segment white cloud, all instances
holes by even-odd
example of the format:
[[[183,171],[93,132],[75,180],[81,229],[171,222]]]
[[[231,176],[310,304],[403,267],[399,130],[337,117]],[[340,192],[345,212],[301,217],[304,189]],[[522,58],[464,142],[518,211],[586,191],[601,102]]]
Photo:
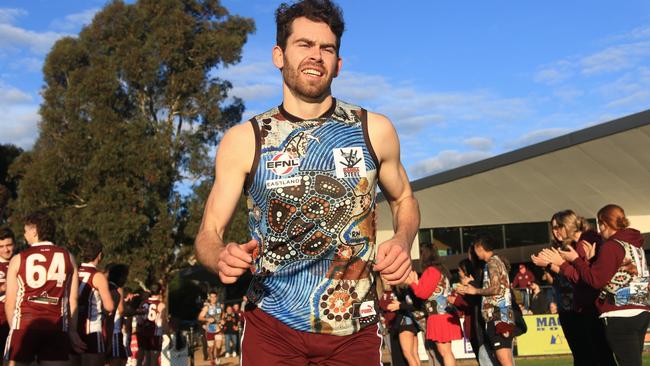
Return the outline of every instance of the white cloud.
[[[463,140],[463,144],[472,148],[479,151],[490,151],[493,146],[493,142],[491,138],[483,137],[474,137]]]
[[[229,96],[242,98],[244,101],[259,100],[266,100],[273,97],[277,97],[281,96],[281,88],[274,84],[253,84],[251,85],[233,86],[229,93]]]
[[[581,72],[586,75],[620,71],[626,69],[636,66],[641,60],[650,55],[650,41],[637,42],[613,46],[583,58],[580,60]]]
[[[584,93],[582,90],[572,87],[561,87],[553,91],[553,95],[565,102],[572,102],[576,99],[584,95]]]
[[[412,179],[415,179],[433,174],[439,172],[451,169],[474,162],[485,159],[491,156],[491,153],[484,151],[469,151],[461,152],[454,150],[445,150],[440,152],[435,156],[415,163],[409,170],[412,176]]]
[[[58,19],[54,20],[51,24],[52,28],[57,29],[63,31],[75,31],[82,27],[91,23],[95,14],[101,9],[98,8],[92,8],[76,13],[70,14],[66,16],[62,19]]]
[[[40,117],[37,112],[39,106],[35,105],[30,106],[14,107],[0,106],[0,112],[3,116],[0,124],[2,129],[0,136],[0,143],[4,144],[9,143],[16,145],[26,150],[31,149],[38,135],[38,124]]]
[[[11,106],[17,104],[21,104],[28,103],[32,101],[31,95],[12,86],[6,84],[0,81],[0,106]]]
[[[50,32],[51,31],[41,33],[28,30],[4,23],[5,24],[0,24],[0,48],[17,49],[22,49],[26,48],[31,52],[38,55],[42,55],[46,54],[57,40],[66,35],[62,33]]]
[[[0,116],[3,116],[0,120],[0,143],[10,143],[21,147],[27,149],[31,148],[38,135],[37,125],[40,118],[38,114],[38,104],[34,103],[34,98],[26,92],[0,81]]]
[[[23,10],[24,9],[6,8],[0,8],[0,23],[13,23],[13,22],[17,17],[27,15],[27,11]]]
[[[506,145],[511,148],[523,147],[528,146],[533,144],[551,139],[568,133],[571,130],[568,128],[545,128],[532,131],[525,134],[514,141]]]
[[[543,66],[535,73],[533,78],[535,82],[547,84],[551,85],[558,84],[572,77],[574,73],[573,66],[573,62],[566,60],[562,60],[557,62],[550,65]]]
[[[455,123],[480,122],[488,120],[502,122],[513,121],[531,113],[531,107],[529,101],[523,98],[504,98],[490,91],[485,90],[465,91],[440,91],[422,90],[408,83],[397,83],[384,76],[353,71],[344,71],[332,83],[333,95],[343,100],[359,104],[370,110],[387,115],[393,122],[401,135],[415,135],[432,126],[447,127]],[[258,106],[272,101],[280,101],[282,96],[282,76],[269,60],[244,63],[217,70],[213,75],[229,81],[234,85],[230,95],[242,97],[246,105],[257,109],[261,109],[268,106]]]

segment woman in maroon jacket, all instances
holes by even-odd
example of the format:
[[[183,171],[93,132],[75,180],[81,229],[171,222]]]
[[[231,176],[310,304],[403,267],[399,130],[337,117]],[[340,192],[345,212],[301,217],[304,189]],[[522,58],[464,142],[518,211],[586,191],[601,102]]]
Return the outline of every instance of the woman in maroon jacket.
[[[555,301],[558,307],[558,315],[563,332],[571,350],[574,360],[574,366],[617,366],[606,340],[603,327],[599,319],[595,305],[595,301],[598,295],[598,291],[580,279],[579,271],[559,257],[555,258],[558,264],[552,264],[550,259],[556,254],[549,249],[545,249],[540,253],[531,257],[536,265],[547,268],[556,275],[553,282],[555,294]],[[594,261],[596,253],[600,251],[602,240],[599,234],[593,231],[585,218],[578,216],[573,210],[563,210],[554,214],[551,219],[552,234],[555,240],[553,248],[575,248],[579,257],[588,261]],[[588,254],[580,244],[583,240],[594,244]]]
[[[605,333],[610,346],[614,353],[619,366],[641,366],[644,340],[650,319],[650,304],[648,295],[649,275],[643,247],[644,238],[639,231],[629,228],[629,222],[620,206],[610,204],[602,208],[597,215],[601,235],[605,240],[596,258],[592,263],[580,257],[576,251],[570,247],[565,251],[554,251],[550,258],[553,263],[564,265],[563,260],[569,261],[579,274],[580,279],[595,289],[600,289],[595,305],[605,327]],[[581,243],[586,252],[592,252],[592,245],[588,243]]]

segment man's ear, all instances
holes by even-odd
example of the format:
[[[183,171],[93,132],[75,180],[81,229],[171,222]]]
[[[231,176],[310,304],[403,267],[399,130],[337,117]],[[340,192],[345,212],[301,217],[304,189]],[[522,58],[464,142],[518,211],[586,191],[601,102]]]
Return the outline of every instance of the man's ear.
[[[284,64],[284,52],[280,46],[277,45],[273,47],[272,54],[273,63],[277,68],[281,70],[283,68]]]
[[[335,69],[334,78],[336,78],[338,76],[342,67],[342,64],[343,62],[341,57],[338,57],[336,71]]]

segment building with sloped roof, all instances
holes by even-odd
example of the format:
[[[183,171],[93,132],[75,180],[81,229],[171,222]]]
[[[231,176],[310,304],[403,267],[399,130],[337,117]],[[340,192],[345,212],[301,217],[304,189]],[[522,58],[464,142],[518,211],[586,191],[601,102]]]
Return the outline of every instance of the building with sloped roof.
[[[419,202],[421,217],[420,230],[413,246],[413,259],[419,258],[419,244],[433,243],[444,257],[442,262],[452,268],[463,258],[472,239],[478,232],[489,232],[496,238],[500,247],[497,251],[513,263],[530,261],[530,255],[547,246],[551,239],[549,220],[555,212],[565,209],[572,209],[579,215],[589,218],[594,225],[597,211],[606,204],[615,203],[623,207],[633,227],[646,235],[645,249],[650,248],[650,110],[594,126],[497,156],[426,177],[412,182],[413,191]],[[392,217],[387,202],[380,195],[377,213],[377,243],[392,237]]]

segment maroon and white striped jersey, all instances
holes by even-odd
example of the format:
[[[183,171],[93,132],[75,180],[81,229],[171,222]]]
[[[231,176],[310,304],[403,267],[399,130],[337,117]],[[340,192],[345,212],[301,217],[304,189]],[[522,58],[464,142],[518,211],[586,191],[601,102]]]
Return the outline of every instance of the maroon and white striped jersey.
[[[143,301],[140,307],[141,314],[137,318],[137,331],[139,335],[148,336],[162,336],[162,301],[160,296],[150,296],[147,300]]]
[[[68,325],[68,303],[71,280],[74,268],[69,252],[65,249],[48,242],[40,242],[34,244],[19,254],[21,259],[17,279],[18,284],[15,310],[12,322],[12,329],[34,329],[67,331]]]
[[[94,277],[98,271],[94,265],[90,263],[84,263],[80,265],[78,272],[79,278],[78,316],[78,331],[83,334],[88,334],[103,331],[102,326],[103,321],[102,302],[98,289],[93,284]]]

